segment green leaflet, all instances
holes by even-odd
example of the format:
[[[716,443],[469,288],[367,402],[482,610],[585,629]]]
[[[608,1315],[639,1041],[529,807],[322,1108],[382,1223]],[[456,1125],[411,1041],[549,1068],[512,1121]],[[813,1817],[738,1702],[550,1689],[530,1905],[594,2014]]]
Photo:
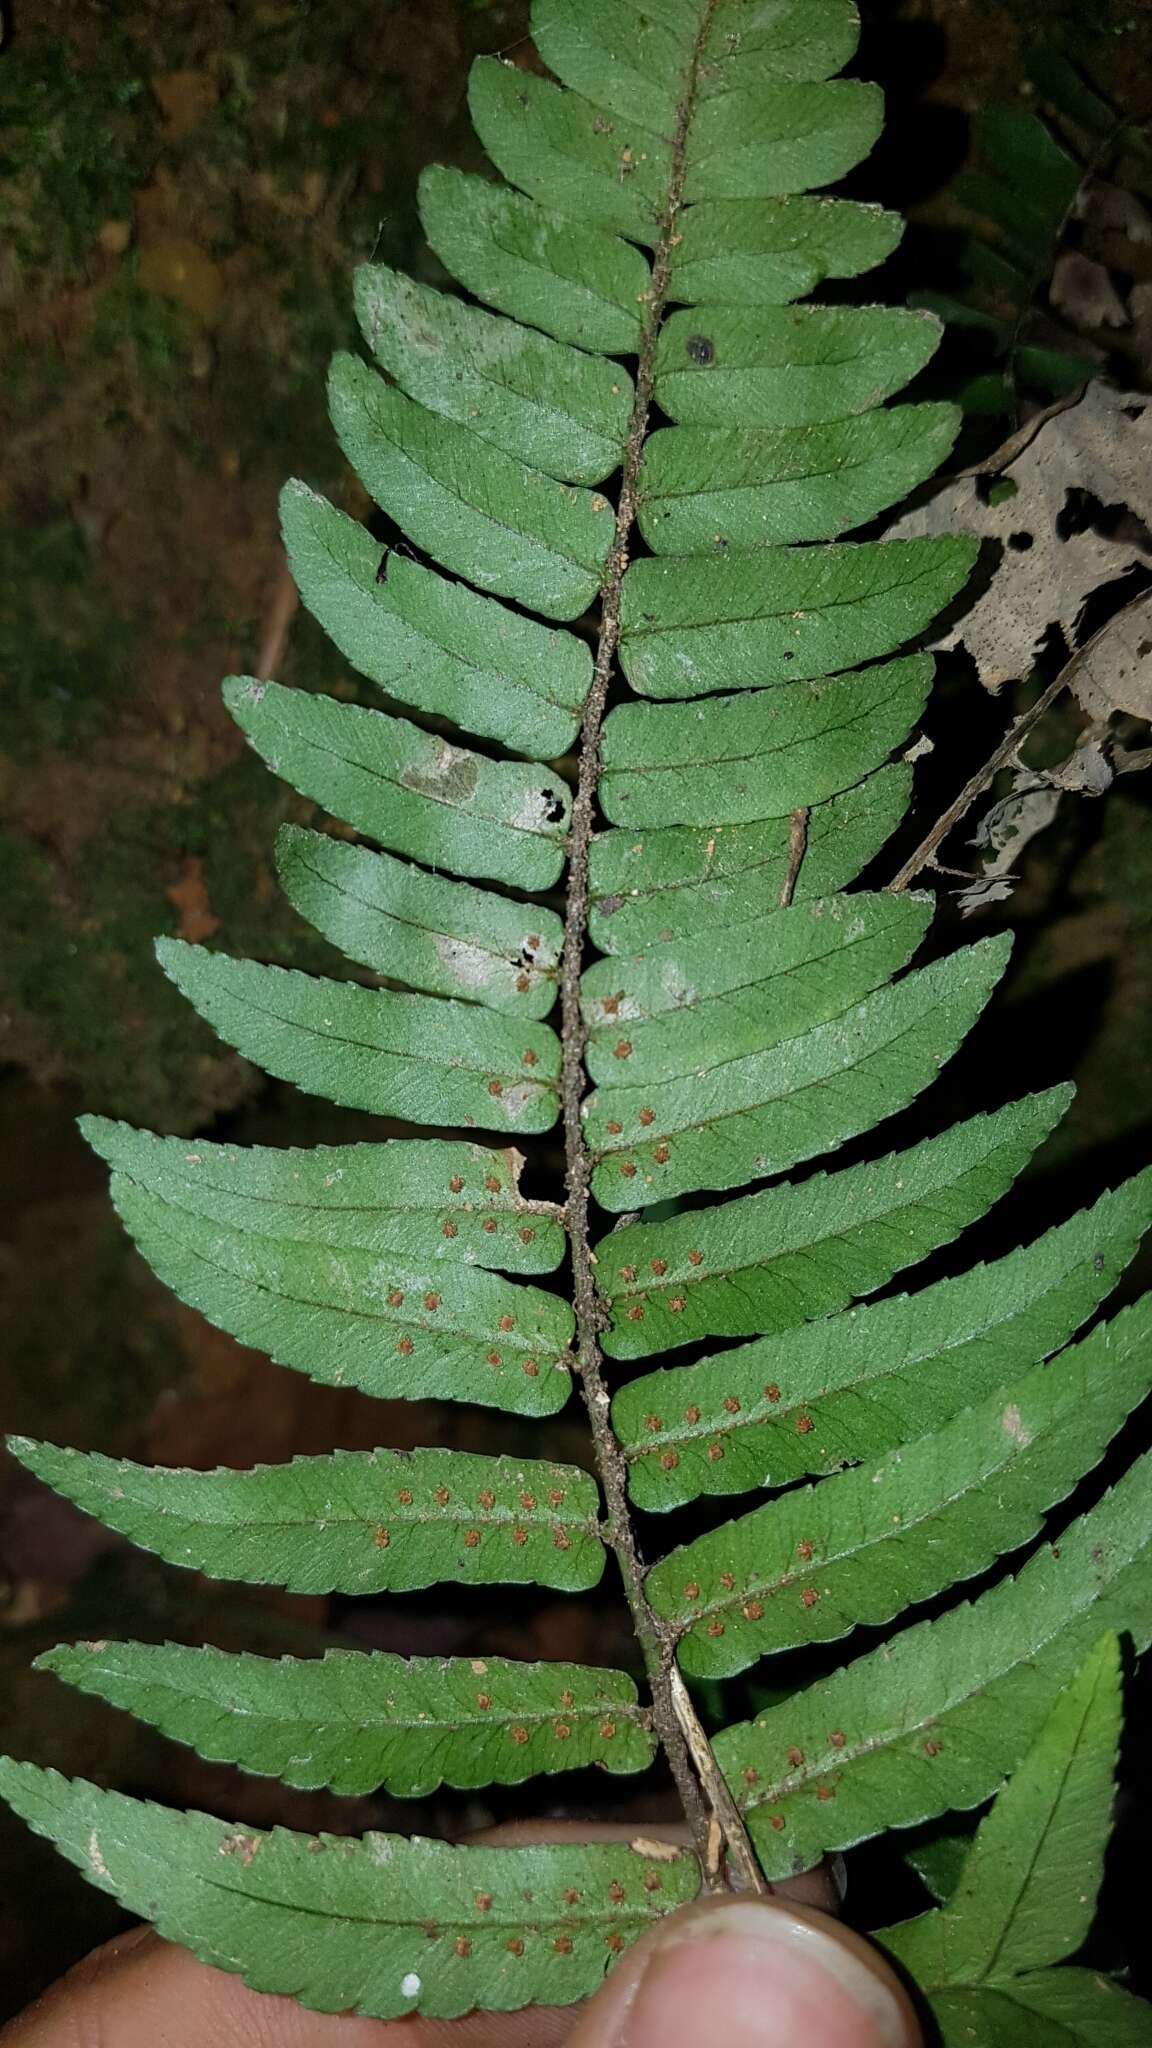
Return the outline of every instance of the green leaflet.
[[[420,996],[379,991],[217,954],[174,940],[157,941],[157,958],[172,980],[227,1042],[277,1076],[345,1105],[428,1124],[460,1124],[525,1134],[549,1129],[556,1119],[560,1044],[548,1026],[496,1016],[472,1004],[444,1003]]]
[[[567,1401],[573,1316],[567,1302],[553,1293],[512,1283],[460,1260],[426,1259],[416,1264],[396,1254],[311,1244],[277,1236],[258,1210],[230,1228],[115,1175],[111,1191],[121,1220],[155,1273],[177,1296],[244,1343],[324,1384],[353,1385],[381,1399],[464,1399],[522,1414],[552,1414]]]
[[[674,427],[657,431],[647,441],[640,477],[638,523],[645,540],[656,553],[712,555],[729,547],[746,548],[836,538],[897,502],[939,467],[955,439],[960,416],[953,406],[932,404],[905,406],[808,428],[752,432],[743,427],[713,428]]]
[[[805,1181],[802,1202],[791,1184],[658,1222],[616,1229],[598,1245],[598,1283],[611,1304],[612,1323],[602,1342],[608,1357],[640,1358],[707,1336],[769,1334],[841,1308],[855,1295],[873,1291],[926,1252],[952,1239],[1004,1192],[1065,1109],[1071,1091],[1056,1088],[955,1127],[907,1151]]]
[[[599,1582],[605,1560],[597,1525],[597,1489],[592,1479],[574,1467],[441,1450],[341,1452],[246,1470],[187,1471],[138,1465],[15,1437],[7,1445],[29,1470],[88,1513],[171,1563],[227,1579],[282,1585],[294,1592],[406,1592],[443,1582],[471,1585],[535,1583],[567,1591],[585,1590]]]
[[[641,1206],[685,1192],[741,1186],[833,1149],[904,1107],[930,1084],[979,1016],[1006,966],[1011,939],[1007,933],[944,959],[866,997],[849,1011],[765,1051],[743,1049],[722,1032],[710,1052],[665,1081],[598,1088],[584,1104],[586,1138],[597,1161],[591,1186],[602,1206],[609,1210]],[[619,1057],[620,1071],[630,1074],[630,1056]]]
[[[1121,1727],[1120,1654],[1115,1633],[1102,1637],[1051,1710],[1032,1747],[982,1823],[968,1851],[960,1878],[944,1908],[879,1932],[877,1938],[913,1973],[938,2020],[944,2045],[970,2042],[1056,2044],[1148,2043],[1152,2038],[1152,2011],[1091,1971],[1050,1968],[1081,1947],[1093,1920],[1111,1822],[1113,1776]]]
[[[1055,1704],[1030,1750],[978,1829],[956,1889],[946,1906],[880,1932],[878,1939],[907,1966],[924,1989],[983,1984],[1009,1986],[1016,1975],[1062,1961],[1082,1946],[1092,1925],[1111,1825],[1113,1782],[1121,1730],[1121,1672],[1119,1646],[1115,1633],[1103,1636]]]
[[[472,68],[467,89],[472,123],[490,158],[511,183],[541,203],[598,227],[654,246],[671,176],[672,156],[670,141],[630,116],[621,123],[605,118],[595,103],[496,58],[480,58]],[[690,48],[694,25],[686,22],[685,55]]]
[[[598,949],[613,956],[725,926],[756,922],[777,899],[789,870],[789,819],[781,817],[741,827],[666,827],[640,835],[619,828],[593,837],[590,859],[591,907],[588,927]],[[854,879],[893,831],[907,803],[912,771],[903,763],[892,763],[837,797],[810,809],[806,851],[794,888],[797,902],[824,897]]]
[[[662,557],[634,562],[623,579],[621,662],[629,682],[641,696],[664,698],[830,676],[833,671],[888,654],[921,632],[966,582],[979,548],[971,537],[954,536],[928,540],[849,543],[788,549],[731,550],[705,562],[693,557]]]
[[[533,12],[533,40],[548,66],[573,89],[627,119],[639,118],[651,129],[674,124],[683,71],[697,27],[697,13],[690,6],[657,14],[635,0],[616,6],[609,0],[540,0]],[[858,32],[855,12],[847,0],[806,0],[803,8],[793,4],[771,10],[765,20],[751,21],[746,11],[721,4],[714,11],[703,48],[698,88],[701,99],[787,80],[820,80],[847,63],[855,50]]]
[[[469,79],[469,105],[473,123],[490,157],[511,182],[545,204],[653,246],[657,242],[672,169],[672,153],[665,131],[645,127],[633,110],[609,120],[592,101],[492,58],[476,62]],[[749,91],[734,74],[725,90],[700,97],[688,135],[684,192],[686,200],[757,199],[839,180],[871,150],[880,132],[883,100],[875,87],[856,81],[766,84],[762,70],[749,76]],[[688,18],[681,38],[682,64],[690,58],[696,23]]]
[[[612,1405],[612,1423],[629,1461],[630,1495],[645,1510],[671,1509],[703,1494],[727,1494],[780,1485],[883,1452],[928,1433],[1059,1348],[1111,1292],[1152,1220],[1152,1174],[1145,1173],[1024,1249],[913,1294],[863,1307],[705,1358],[696,1365],[650,1373],[618,1390]]]
[[[539,905],[522,905],[323,834],[288,825],[281,828],[276,841],[277,871],[285,893],[296,909],[349,957],[412,988],[480,1003],[511,1015],[541,1019],[555,1004],[563,929],[555,913]]]
[[[939,2027],[942,2048],[1009,2048],[1148,2048],[1152,2040],[1152,2016],[1147,2003],[1130,1995],[1108,1978],[1088,1969],[1063,1968],[1029,1973],[1014,1979],[1010,1990],[985,1988],[941,1991],[931,1999],[932,2014]]]
[[[404,1259],[496,1268],[523,1274],[553,1271],[565,1254],[564,1234],[551,1205],[527,1202],[517,1193],[522,1156],[465,1142],[411,1139],[298,1149],[246,1148],[157,1136],[103,1118],[83,1117],[79,1128],[121,1181],[183,1211],[229,1228],[252,1230],[296,1243],[395,1255]]]
[[[649,264],[633,246],[482,178],[437,166],[423,172],[419,186],[420,217],[427,239],[448,270],[480,300],[558,339],[611,355],[635,352],[639,342],[642,299],[650,284]]]
[[[801,428],[871,410],[911,381],[936,351],[943,330],[939,321],[923,311],[838,307],[758,308],[750,313],[732,305],[674,312],[662,327],[656,355],[656,397],[665,414],[680,424],[760,429]]]
[[[745,86],[738,57],[728,90],[702,98],[690,132],[685,192],[688,202],[761,199],[837,182],[872,150],[882,130],[883,98],[876,86],[859,80],[765,84],[753,73]]]
[[[858,1625],[876,1625],[979,1571],[1036,1535],[1043,1512],[1060,1501],[1099,1459],[1123,1421],[1152,1385],[1152,1296],[1048,1363],[957,1416],[932,1435],[904,1443],[877,1466],[865,1464],[785,1495],[671,1553],[649,1573],[645,1587],[655,1611],[685,1632],[678,1654],[683,1669],[694,1676],[732,1675],[765,1654],[839,1637]]]
[[[478,439],[471,429],[427,410],[385,383],[356,357],[336,355],[329,377],[330,413],[342,450],[381,509],[402,523],[412,540],[448,570],[467,576],[475,585],[556,619],[576,619],[595,596],[614,529],[614,511],[604,497],[554,479]]]
[[[972,1838],[972,1831],[962,1826],[953,1827],[945,1823],[918,1839],[913,1847],[905,1851],[905,1860],[937,1902],[945,1903],[956,1888]]]
[[[681,215],[681,240],[671,256],[672,297],[686,304],[725,307],[736,305],[779,306],[808,292],[829,278],[854,277],[884,261],[898,244],[903,228],[898,216],[870,204],[801,196],[783,196],[766,200],[697,203]]]
[[[223,685],[226,705],[254,747],[289,782],[361,832],[391,849],[466,876],[488,877],[525,890],[548,888],[562,872],[569,794],[563,781],[538,765],[489,760],[403,720],[327,697],[235,676]]]
[[[709,21],[699,88],[704,98],[738,89],[749,91],[764,82],[819,80],[844,67],[855,53],[860,34],[856,8],[847,0],[781,0],[781,4],[755,10],[751,16],[741,0],[718,0]]]
[[[876,1649],[749,1722],[727,1728],[713,1742],[720,1765],[743,1806],[767,1877],[781,1877],[817,1862],[823,1853],[986,1800],[1017,1765],[1061,1690],[1105,1629],[1117,1628],[1140,1650],[1152,1639],[1152,1458],[1143,1458],[1094,1509],[1062,1531],[1054,1547],[1043,1546],[1018,1573],[937,1620],[906,1628]]]
[[[613,1954],[697,1892],[700,1870],[692,1857],[657,1862],[624,1844],[481,1848],[377,1833],[357,1839],[248,1830],[195,1813],[173,1812],[27,1765],[0,1761],[0,1792],[38,1833],[49,1836],[91,1881],[213,1966],[240,1974],[253,1989],[293,1994],[312,2009],[390,2019],[416,2011],[451,2019],[472,2009],[511,2010],[536,2001],[569,2002],[595,1991]]]
[[[564,482],[597,484],[621,463],[633,396],[632,380],[621,367],[492,316],[380,265],[360,265],[354,278],[356,312],[365,339],[379,363],[407,395],[429,409],[459,423],[508,454]]]
[[[539,0],[532,14],[532,38],[545,64],[575,92],[626,121],[640,120],[648,130],[669,131],[675,127],[685,65],[697,24],[690,9],[652,10],[634,0],[615,6],[612,0]]]
[[[685,704],[623,704],[611,712],[604,724],[598,798],[606,817],[633,830],[676,824],[716,826],[753,823],[821,802],[853,786],[878,767],[905,737],[923,708],[932,681],[931,658],[917,655],[853,674]]]
[[[502,1658],[446,1660],[335,1650],[316,1660],[264,1658],[168,1644],[82,1643],[58,1648],[36,1659],[36,1667],[125,1709],[214,1762],[228,1762],[304,1789],[328,1788],[353,1797],[383,1788],[394,1796],[423,1797],[444,1783],[463,1789],[522,1782],[530,1776],[596,1764],[614,1773],[644,1769],[656,1745],[627,1674],[570,1664],[521,1663]]]
[[[609,1084],[626,1074],[630,1087],[668,1079],[715,1056],[729,1057],[737,1050],[764,1050],[842,1012],[903,968],[928,930],[932,899],[914,894],[861,893],[794,905],[748,924],[722,927],[661,944],[623,959],[600,959],[584,972],[581,984],[582,1011],[589,1028],[585,1063],[594,1082]],[[629,1050],[623,1057],[617,1050],[625,1031]]]
[[[349,662],[393,697],[520,751],[551,759],[564,751],[574,739],[592,674],[592,657],[582,641],[517,613],[396,553],[383,550],[366,529],[298,481],[286,484],[279,499],[281,528],[291,570],[304,603]]]

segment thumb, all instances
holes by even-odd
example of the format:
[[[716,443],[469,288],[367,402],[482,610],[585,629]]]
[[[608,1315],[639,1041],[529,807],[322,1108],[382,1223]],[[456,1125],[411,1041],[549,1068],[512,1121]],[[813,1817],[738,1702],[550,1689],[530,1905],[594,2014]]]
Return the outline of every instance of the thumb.
[[[675,1914],[631,1949],[587,2008],[570,2039],[569,2048],[695,2048],[715,2040],[727,2048],[896,2048],[920,2048],[922,2037],[907,1996],[882,1956],[862,1939],[818,1911],[784,1902],[725,1898],[700,1903]]]

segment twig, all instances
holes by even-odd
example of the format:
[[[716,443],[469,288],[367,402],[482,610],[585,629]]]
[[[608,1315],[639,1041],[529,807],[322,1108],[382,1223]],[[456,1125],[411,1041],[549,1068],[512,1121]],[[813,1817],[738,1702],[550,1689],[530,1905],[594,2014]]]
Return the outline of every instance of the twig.
[[[801,807],[792,812],[790,819],[788,865],[778,898],[778,907],[787,908],[792,904],[797,882],[807,847],[809,808]]]
[[[701,1753],[690,1748],[676,1703],[675,1634],[651,1609],[644,1590],[645,1569],[637,1548],[627,1498],[625,1461],[611,1426],[599,1338],[604,1318],[596,1287],[589,1229],[590,1162],[582,1125],[586,1031],[581,1012],[580,981],[589,899],[588,870],[600,760],[600,733],[620,635],[621,594],[635,512],[637,483],[653,389],[656,343],[667,298],[676,224],[682,202],[688,132],[701,56],[716,0],[708,0],[687,73],[673,143],[669,191],[654,259],[639,348],[634,398],[626,443],[615,531],[601,588],[601,616],[593,679],[582,723],[579,770],[569,841],[569,882],[561,981],[562,1025],[562,1097],[574,1303],[577,1328],[576,1368],[589,1418],[597,1468],[605,1498],[608,1538],[617,1562],[652,1690],[654,1720],[709,1882],[720,1883],[719,1858],[713,1854],[718,1825],[733,1872],[743,1887],[764,1892],[767,1888],[742,1821],[701,1730]]]
[[[1058,696],[1069,686],[1077,669],[1107,633],[1111,631],[1121,613],[1117,612],[1080,648],[1076,650],[1033,706],[1016,720],[984,766],[968,781],[888,886],[892,893],[903,891],[925,866],[938,866],[935,859],[936,852],[978,798],[989,786],[1000,769],[1010,762],[1024,740]],[[1141,604],[1145,598],[1143,593],[1132,604]]]

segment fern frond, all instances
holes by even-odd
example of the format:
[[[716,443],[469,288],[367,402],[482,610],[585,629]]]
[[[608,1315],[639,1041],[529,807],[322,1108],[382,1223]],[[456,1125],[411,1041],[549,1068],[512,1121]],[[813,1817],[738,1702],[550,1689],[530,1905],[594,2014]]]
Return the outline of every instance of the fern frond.
[[[837,73],[857,42],[851,0],[535,1],[532,33],[552,77],[482,58],[471,75],[472,119],[501,180],[434,168],[419,187],[427,241],[470,300],[367,264],[354,289],[369,360],[337,355],[328,388],[338,442],[374,503],[423,555],[388,546],[298,480],[281,495],[283,541],[305,605],[384,702],[379,708],[233,676],[225,700],[256,753],[363,842],[292,824],[276,849],[291,904],[380,987],[160,942],[160,966],[228,1043],[270,1073],[338,1104],[455,1135],[282,1152],[161,1138],[90,1119],[121,1219],[159,1276],[219,1327],[319,1382],[548,1417],[581,1387],[597,1476],[573,1465],[435,1449],[338,1453],[250,1471],[163,1471],[17,1439],[23,1464],[98,1519],[177,1565],[307,1592],[400,1593],[441,1583],[591,1589],[614,1552],[648,1681],[580,1666],[336,1653],[312,1664],[136,1644],[58,1648],[44,1666],[216,1759],[343,1794],[505,1784],[580,1764],[639,1771],[660,1742],[700,1856],[641,1845],[484,1850],[369,1835],[361,1842],[246,1832],[2,1764],[0,1790],[94,1880],[208,1960],[324,2009],[442,2015],[583,1997],[626,1943],[727,1867],[754,1888],[882,1831],[971,1806],[997,1792],[1103,1630],[1152,1639],[1152,1463],[1144,1462],[1021,1569],[926,1623],[902,1618],[1025,1544],[1103,1453],[1150,1381],[1147,1303],[1064,1347],[1098,1311],[1150,1218],[1147,1174],[1017,1252],[871,1305],[859,1305],[982,1219],[1025,1169],[1069,1100],[1056,1088],[887,1147],[874,1134],[923,1094],[981,1014],[1008,960],[1003,936],[915,967],[928,899],[852,888],[903,816],[933,664],[914,644],[966,582],[973,538],[853,539],[946,457],[958,415],[939,403],[888,404],[930,361],[941,327],[923,311],[793,300],[883,261],[901,229],[882,209],[812,192],[860,163],[880,131],[879,93]],[[716,1678],[781,1651],[894,1623],[889,1639],[709,1745],[675,1669]],[[767,1496],[647,1568],[627,1516],[635,1504],[670,1511],[703,1494]],[[521,1143],[563,1127],[565,1205],[520,1195]],[[660,1358],[713,1344],[615,1388],[605,1366]],[[816,1166],[855,1139],[852,1164]],[[541,1284],[570,1255],[570,1285]]]

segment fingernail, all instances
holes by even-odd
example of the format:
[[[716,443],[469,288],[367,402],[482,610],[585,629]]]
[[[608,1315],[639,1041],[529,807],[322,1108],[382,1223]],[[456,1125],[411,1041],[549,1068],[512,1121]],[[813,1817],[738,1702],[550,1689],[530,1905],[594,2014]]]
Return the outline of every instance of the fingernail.
[[[909,2048],[920,2038],[908,2000],[885,1964],[856,1937],[815,1913],[778,1904],[731,1902],[692,1915],[656,1943],[625,2007],[612,2014],[602,2048],[696,2048],[715,2039],[728,2048]]]

